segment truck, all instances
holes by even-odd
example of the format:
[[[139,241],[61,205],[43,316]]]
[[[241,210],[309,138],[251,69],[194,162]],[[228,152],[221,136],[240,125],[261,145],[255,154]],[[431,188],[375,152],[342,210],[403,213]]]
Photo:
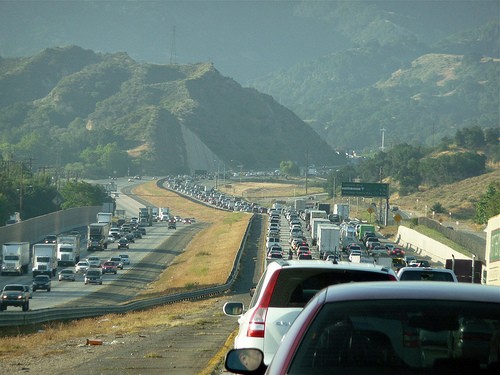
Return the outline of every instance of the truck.
[[[6,221],[5,225],[10,225],[15,224],[21,222],[20,212],[14,212],[14,213],[9,215],[9,217]]]
[[[329,203],[318,203],[317,205],[317,209],[323,211],[325,211],[328,216],[330,213],[331,207]]]
[[[169,219],[170,213],[169,208],[165,207],[160,207],[159,210],[159,220],[162,222],[167,222]]]
[[[98,223],[107,223],[111,224],[112,223],[113,215],[112,213],[104,212],[98,212],[96,216],[97,222]]]
[[[294,207],[297,212],[301,212],[305,211],[306,207],[306,200],[302,198],[297,198],[299,199],[295,199],[294,206]]]
[[[349,204],[345,203],[341,204],[334,204],[333,211],[334,214],[338,215],[341,221],[343,221],[349,218],[350,213],[350,209]]]
[[[459,282],[468,283],[473,283],[482,284],[482,269],[483,265],[480,260],[460,259],[453,259],[446,259],[445,268],[452,270],[455,274]]]
[[[358,240],[362,241],[363,235],[367,232],[371,232],[375,233],[375,226],[371,224],[360,224],[358,228],[357,229],[357,236]]]
[[[87,244],[87,250],[90,251],[99,250],[103,250],[107,249],[109,231],[111,227],[111,224],[107,222],[102,222],[100,223],[92,223],[88,225]]]
[[[142,226],[152,226],[153,221],[152,212],[152,207],[148,206],[144,207],[140,207],[139,210],[139,225]]]
[[[33,278],[40,274],[44,274],[50,277],[55,276],[57,271],[57,266],[58,262],[57,255],[57,244],[53,243],[38,243],[33,245],[33,265],[32,270]]]
[[[21,275],[28,272],[29,265],[30,261],[30,242],[11,242],[3,244],[2,249],[2,258],[3,260],[1,270],[1,275],[10,273],[14,273],[18,275]]]
[[[321,224],[331,224],[330,220],[326,218],[314,218],[312,219],[311,230],[311,236],[313,245],[317,243],[318,235],[318,226]]]
[[[330,224],[324,224],[322,223],[318,225],[317,232],[317,242],[320,258],[323,259],[325,254],[332,254],[338,256],[340,256],[341,249],[340,244],[340,227],[336,225]]]
[[[73,266],[79,262],[80,258],[80,248],[81,236],[78,234],[68,234],[66,235],[59,235],[57,238],[57,252],[58,266]]]
[[[154,222],[156,222],[158,221],[159,213],[159,208],[154,206],[152,207],[151,208],[152,221]]]
[[[312,220],[316,218],[322,218],[327,219],[328,216],[326,212],[322,210],[318,210],[312,209],[307,211],[306,210],[305,222],[306,220],[307,227],[310,231],[311,230]]]

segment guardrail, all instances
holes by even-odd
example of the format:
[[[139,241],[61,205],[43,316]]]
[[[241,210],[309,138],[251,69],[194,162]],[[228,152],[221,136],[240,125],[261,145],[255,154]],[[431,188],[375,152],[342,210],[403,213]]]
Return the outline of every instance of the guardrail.
[[[132,301],[117,305],[110,305],[91,307],[65,307],[35,310],[26,312],[16,311],[5,311],[0,313],[0,327],[12,326],[24,326],[35,325],[52,321],[62,321],[93,317],[111,314],[122,314],[133,311],[137,311],[149,309],[158,306],[183,301],[207,298],[222,294],[231,288],[238,275],[239,265],[240,260],[245,247],[249,232],[254,220],[255,213],[251,219],[243,237],[231,271],[226,282],[221,285],[194,291],[146,299]]]

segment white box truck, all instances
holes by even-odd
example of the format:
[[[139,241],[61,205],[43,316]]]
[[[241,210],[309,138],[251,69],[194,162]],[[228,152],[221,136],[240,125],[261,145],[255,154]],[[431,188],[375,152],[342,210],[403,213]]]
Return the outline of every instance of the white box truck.
[[[3,244],[2,251],[2,259],[3,259],[1,271],[1,275],[12,273],[19,275],[21,275],[28,272],[29,265],[30,261],[30,242],[11,242]]]
[[[349,218],[350,212],[349,204],[345,203],[346,204],[334,204],[333,214],[334,214],[338,215],[341,221],[345,220]]]
[[[104,212],[98,212],[97,215],[97,223],[107,223],[111,224],[112,222],[113,215],[112,213]]]
[[[324,254],[330,254],[340,256],[341,251],[340,242],[340,227],[336,225],[330,224],[326,224],[320,223],[317,230],[318,238],[317,242],[320,259],[323,259]]]
[[[164,207],[160,207],[162,208],[159,208],[159,220],[163,222],[167,222],[169,219],[169,208]]]
[[[313,241],[313,243],[317,241],[318,237],[318,232],[317,234],[319,224],[331,224],[330,220],[326,218],[313,218],[311,222],[311,237]]]
[[[44,244],[38,243],[33,245],[33,267],[32,269],[33,277],[42,274],[48,275],[50,277],[55,276],[57,271],[57,243],[50,243]]]
[[[59,235],[57,238],[57,257],[59,266],[73,266],[79,262],[80,258],[80,248],[81,236],[76,234],[75,235],[70,234],[66,235]]]

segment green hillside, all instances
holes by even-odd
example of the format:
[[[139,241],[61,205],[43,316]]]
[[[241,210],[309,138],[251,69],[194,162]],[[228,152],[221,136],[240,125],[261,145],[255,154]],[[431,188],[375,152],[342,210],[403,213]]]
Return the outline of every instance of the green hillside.
[[[58,169],[62,173],[92,176],[123,175],[127,173],[161,175],[175,173],[190,173],[198,169],[216,170],[218,166],[226,165],[229,170],[241,165],[246,169],[277,169],[282,160],[293,160],[298,164],[337,165],[345,162],[314,131],[289,110],[276,102],[269,96],[241,86],[232,79],[222,76],[211,63],[162,65],[137,63],[124,53],[102,54],[73,46],[47,49],[32,57],[0,60],[0,152],[4,160],[34,160],[34,167],[47,166]]]

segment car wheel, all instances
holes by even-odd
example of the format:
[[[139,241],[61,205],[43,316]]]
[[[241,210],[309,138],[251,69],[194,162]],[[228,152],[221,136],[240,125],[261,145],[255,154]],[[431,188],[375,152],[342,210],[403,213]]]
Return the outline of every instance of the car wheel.
[[[22,311],[28,311],[29,309],[29,302],[25,303],[22,307]]]
[[[52,290],[49,288],[48,287],[47,292],[50,292]]]

